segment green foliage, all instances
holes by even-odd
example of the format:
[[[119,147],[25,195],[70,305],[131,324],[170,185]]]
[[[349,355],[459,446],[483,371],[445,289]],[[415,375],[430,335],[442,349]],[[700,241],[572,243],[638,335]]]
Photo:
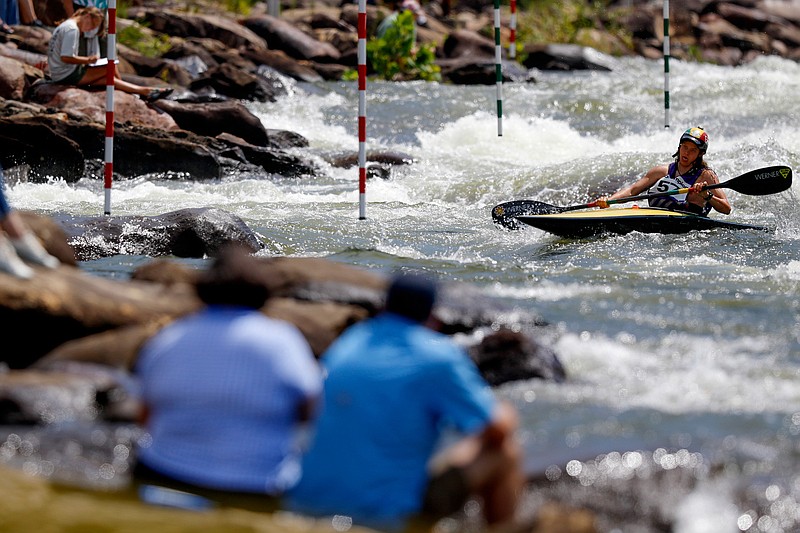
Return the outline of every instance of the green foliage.
[[[427,81],[437,81],[441,79],[440,69],[435,63],[434,47],[428,43],[416,47],[416,32],[414,16],[409,10],[398,13],[394,21],[387,29],[382,36],[370,39],[367,45],[367,57],[375,73],[382,78],[389,80],[404,80],[421,79]]]
[[[358,71],[355,69],[346,69],[342,75],[341,80],[344,81],[357,81],[358,79]]]
[[[554,42],[582,44],[578,38],[580,30],[590,28],[602,28],[606,31],[617,36],[622,42],[629,45],[632,41],[630,33],[621,22],[626,11],[619,9],[610,9],[611,0],[520,0],[518,41],[524,43],[550,43]]]
[[[148,57],[159,57],[169,50],[171,44],[168,36],[161,34],[154,35],[144,31],[141,26],[134,24],[123,29],[117,32],[117,41],[127,46]]]
[[[256,2],[256,0],[224,0],[224,4],[226,9],[230,12],[242,15],[247,15],[250,11],[253,6]]]

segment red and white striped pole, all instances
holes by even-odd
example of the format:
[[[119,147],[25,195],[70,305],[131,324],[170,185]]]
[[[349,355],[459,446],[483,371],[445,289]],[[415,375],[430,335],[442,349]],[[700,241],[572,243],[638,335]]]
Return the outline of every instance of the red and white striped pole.
[[[510,5],[511,16],[510,21],[510,32],[509,55],[510,59],[514,60],[516,56],[516,35],[517,19],[516,0],[511,0]]]
[[[359,146],[358,156],[359,168],[359,220],[366,220],[366,179],[367,175],[366,168],[366,103],[367,45],[367,23],[366,0],[359,0],[358,27],[358,46],[357,50],[358,62],[358,124]]]
[[[113,151],[114,129],[114,86],[116,62],[116,0],[109,0],[108,5],[107,59],[106,88],[106,121],[105,144],[104,187],[105,196],[104,209],[104,215],[111,215],[111,191],[113,176]]]

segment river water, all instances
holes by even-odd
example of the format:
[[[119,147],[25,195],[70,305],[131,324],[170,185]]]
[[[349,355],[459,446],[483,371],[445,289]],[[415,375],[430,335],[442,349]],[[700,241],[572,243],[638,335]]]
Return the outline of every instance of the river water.
[[[728,220],[769,226],[770,232],[713,230],[680,235],[631,234],[578,240],[562,239],[531,228],[511,232],[492,225],[490,208],[503,201],[528,197],[558,205],[583,203],[635,179],[653,165],[670,160],[684,128],[702,125],[710,135],[709,161],[723,181],[753,169],[780,164],[797,169],[800,150],[797,104],[800,64],[770,57],[739,68],[672,62],[670,127],[665,129],[663,64],[639,59],[620,59],[612,73],[538,73],[537,83],[504,85],[503,137],[498,137],[494,87],[472,87],[417,83],[368,83],[368,149],[410,153],[415,163],[393,169],[390,180],[372,179],[367,186],[367,220],[358,220],[358,169],[331,168],[323,155],[357,152],[357,96],[355,83],[291,84],[289,94],[275,103],[249,104],[267,128],[292,130],[305,136],[325,173],[312,179],[288,179],[259,175],[236,175],[212,183],[147,177],[114,183],[111,212],[116,215],[155,215],[186,207],[219,207],[242,217],[264,239],[266,255],[321,256],[385,272],[402,266],[428,270],[445,280],[471,283],[489,297],[538,314],[551,324],[547,335],[570,377],[565,384],[520,381],[500,387],[496,393],[514,402],[520,410],[527,469],[533,473],[612,451],[685,450],[724,472],[714,490],[690,489],[692,501],[701,510],[686,518],[688,502],[668,517],[677,531],[797,531],[800,527],[800,324],[800,221],[795,190],[761,198],[726,191],[734,208]],[[57,180],[47,184],[19,183],[8,192],[16,207],[56,214],[102,214],[102,181],[88,179],[72,185]],[[121,256],[84,263],[81,268],[99,275],[124,278],[147,257]]]

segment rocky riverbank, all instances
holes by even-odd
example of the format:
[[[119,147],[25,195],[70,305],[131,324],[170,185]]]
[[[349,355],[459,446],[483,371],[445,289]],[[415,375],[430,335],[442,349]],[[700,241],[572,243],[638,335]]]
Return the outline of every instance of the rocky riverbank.
[[[356,166],[354,154],[319,154],[312,151],[303,137],[294,133],[269,129],[248,110],[247,102],[274,102],[295,81],[339,80],[347,70],[357,68],[357,4],[327,0],[306,1],[285,6],[279,18],[265,14],[260,3],[247,16],[231,15],[208,2],[199,10],[180,3],[139,2],[118,19],[118,33],[134,27],[142,39],[163,44],[161,53],[146,55],[120,44],[120,72],[126,80],[149,86],[170,86],[177,90],[170,99],[148,104],[136,96],[116,92],[115,177],[119,179],[155,173],[193,179],[215,179],[247,169],[297,179],[325,172],[320,164],[347,167]],[[52,175],[71,182],[86,176],[101,177],[105,112],[105,89],[90,91],[46,82],[42,65],[51,33],[45,28],[18,25],[14,34],[0,34],[0,160],[6,168],[21,167],[16,179],[43,180]],[[731,2],[698,0],[674,6],[671,16],[671,56],[735,66],[766,54],[800,60],[800,3],[771,0],[738,0]],[[660,3],[629,1],[613,3],[573,37],[576,43],[527,43],[520,52],[521,61],[503,60],[504,82],[534,82],[539,70],[615,69],[613,55],[637,54],[654,60],[662,58],[663,16]],[[434,47],[444,83],[495,84],[492,3],[471,1],[457,3],[446,16],[442,4],[426,3],[427,24],[417,29],[417,39]],[[387,177],[392,167],[413,162],[405,153],[369,153],[369,176]],[[65,16],[60,1],[38,0],[37,10],[45,24],[54,24]],[[390,13],[385,6],[368,5],[367,32],[373,36],[380,21]],[[502,40],[507,57],[510,12],[504,7]]]

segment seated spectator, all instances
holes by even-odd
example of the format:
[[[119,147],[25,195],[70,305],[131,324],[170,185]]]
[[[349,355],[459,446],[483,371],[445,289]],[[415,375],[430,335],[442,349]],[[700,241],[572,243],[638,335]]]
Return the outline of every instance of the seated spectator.
[[[436,287],[430,280],[414,276],[396,277],[389,289],[384,313],[351,327],[334,342],[321,359],[326,374],[322,401],[309,450],[303,460],[303,478],[289,494],[289,504],[297,511],[318,515],[344,515],[364,524],[380,527],[401,527],[416,517],[435,519],[458,511],[470,496],[481,496],[487,521],[492,524],[512,519],[523,483],[520,448],[514,436],[517,425],[516,411],[508,404],[498,401],[465,352],[446,337],[425,327],[434,303]],[[453,429],[461,434],[455,444],[436,450]]]
[[[106,84],[107,66],[92,66],[99,58],[98,53],[87,56],[78,55],[79,43],[79,37],[83,34],[96,30],[104,20],[104,14],[96,7],[89,7],[80,9],[58,26],[53,33],[48,50],[48,61],[51,79],[55,82],[64,84],[82,86],[97,86]],[[129,83],[123,80],[115,73],[114,87],[118,90],[139,95],[149,102],[163,98],[172,93],[172,89],[155,89]]]
[[[36,265],[43,266],[47,268],[55,268],[60,264],[59,260],[48,253],[35,236],[26,226],[17,212],[13,210],[7,201],[4,190],[4,178],[1,166],[0,169],[0,225],[7,236],[0,234],[0,270],[22,279],[28,279],[34,276],[34,271],[22,259]]]
[[[107,21],[108,4],[107,0],[62,0],[62,4],[66,13],[66,17],[71,17],[77,10],[87,7],[96,7],[104,14],[104,21],[97,30],[88,31],[81,37],[79,47],[79,53],[82,55],[89,55],[98,54],[102,57],[106,57],[107,43],[105,32],[105,28]]]
[[[134,370],[140,379],[143,408],[142,423],[150,438],[149,445],[140,446],[134,477],[140,483],[179,490],[220,502],[249,507],[255,500],[265,509],[298,480],[300,471],[297,431],[309,417],[321,388],[320,369],[305,338],[292,324],[269,318],[260,311],[269,296],[270,277],[256,259],[238,247],[224,248],[210,269],[202,274],[196,284],[197,295],[206,305],[205,309],[177,320],[161,330],[143,346]]]

